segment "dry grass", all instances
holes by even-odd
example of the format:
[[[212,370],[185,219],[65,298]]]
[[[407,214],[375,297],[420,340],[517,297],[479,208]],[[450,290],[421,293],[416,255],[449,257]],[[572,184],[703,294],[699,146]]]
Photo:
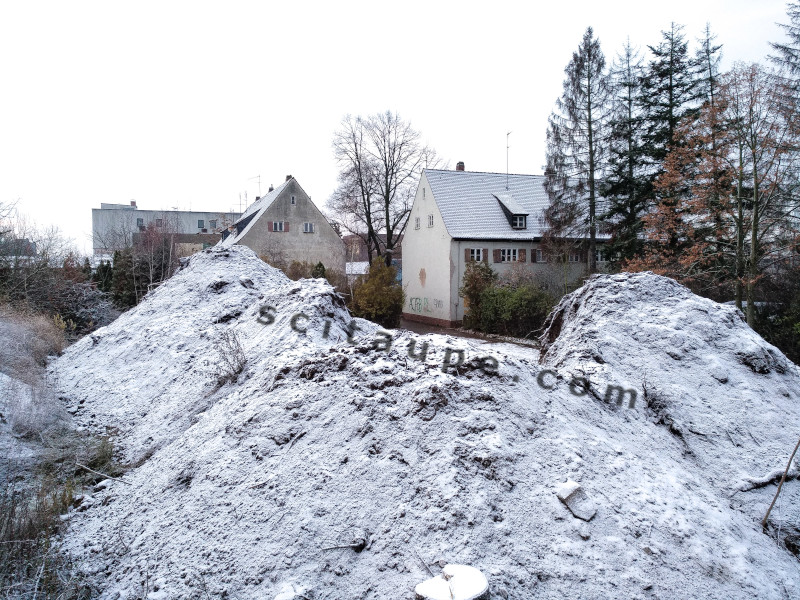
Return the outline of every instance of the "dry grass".
[[[45,368],[47,357],[63,350],[65,343],[63,330],[49,317],[13,309],[6,305],[0,306],[0,418],[3,447],[9,449],[8,457],[0,467],[0,598],[28,599],[58,598],[65,600],[89,598],[95,595],[88,585],[76,574],[80,572],[60,547],[65,524],[61,517],[73,503],[76,490],[92,485],[102,477],[75,466],[80,463],[112,476],[121,474],[121,468],[113,460],[113,447],[108,439],[90,437],[73,430]]]
[[[0,304],[0,339],[4,340],[0,348],[0,371],[29,384],[34,384],[41,378],[48,356],[59,354],[64,348],[66,343],[63,329],[59,328],[54,320],[44,315],[14,308],[6,304]]]
[[[237,334],[231,329],[223,332],[215,344],[215,348],[218,354],[218,359],[215,364],[215,370],[213,374],[216,379],[217,386],[220,387],[226,383],[236,381],[239,375],[245,368],[247,361],[245,353]]]

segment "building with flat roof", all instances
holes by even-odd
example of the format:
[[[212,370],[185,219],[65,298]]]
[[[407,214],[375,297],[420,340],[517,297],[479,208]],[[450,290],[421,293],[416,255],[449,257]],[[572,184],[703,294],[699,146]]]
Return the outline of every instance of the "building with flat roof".
[[[239,219],[240,213],[225,211],[189,211],[167,210],[146,210],[137,208],[136,201],[131,201],[129,205],[102,203],[100,209],[92,209],[93,252],[96,258],[110,257],[115,250],[130,246],[134,240],[134,234],[144,232],[150,226],[165,233],[181,234],[182,243],[192,244],[191,239],[185,236],[197,236],[199,244],[219,241],[222,232]]]

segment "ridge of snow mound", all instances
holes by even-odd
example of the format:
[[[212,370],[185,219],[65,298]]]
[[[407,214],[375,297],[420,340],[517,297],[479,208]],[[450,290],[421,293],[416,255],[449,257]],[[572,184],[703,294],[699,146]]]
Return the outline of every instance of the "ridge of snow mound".
[[[725,428],[730,415],[709,410],[706,435],[673,433],[642,400],[632,409],[610,407],[590,395],[578,396],[559,378],[544,389],[536,350],[433,334],[419,336],[402,331],[380,332],[375,324],[351,318],[324,280],[290,281],[246,250],[235,247],[200,254],[138,307],[107,328],[73,346],[54,364],[62,396],[85,427],[118,429],[114,444],[133,464],[121,480],[102,481],[70,515],[66,547],[102,600],[226,598],[409,599],[434,564],[472,565],[486,576],[493,597],[512,599],[571,597],[592,598],[672,597],[678,588],[697,598],[795,598],[800,590],[796,557],[761,530],[754,515],[775,486],[766,481],[788,454],[764,457],[764,465],[741,478],[740,457],[749,452],[756,456],[773,443],[732,432],[739,449],[712,428]],[[219,387],[208,373],[219,366],[214,342],[231,331],[240,338],[248,362],[240,376]],[[580,484],[566,499],[592,503],[590,522],[576,517],[557,495],[565,481]],[[780,427],[797,414],[764,416],[778,439],[787,437]],[[773,371],[747,382],[769,387],[789,380]],[[668,407],[682,428],[682,410],[700,410],[684,400]],[[633,374],[606,363],[609,376],[633,382]],[[465,360],[456,368],[442,368],[445,358],[461,351]],[[273,323],[258,322],[264,305],[275,308]],[[749,398],[747,410],[767,410],[768,402]],[[302,332],[292,328],[292,316],[303,312]],[[799,491],[794,480],[783,486],[788,499]],[[791,512],[785,503],[772,512],[785,518]],[[487,355],[495,358],[497,369],[485,369]],[[568,361],[553,370],[568,375]]]
[[[198,416],[210,408],[216,400],[216,376],[219,371],[222,334],[229,330],[237,335],[250,365],[240,376],[241,381],[251,376],[262,358],[273,357],[268,370],[273,376],[285,361],[306,352],[308,346],[336,344],[347,338],[347,326],[352,320],[342,300],[325,280],[317,279],[292,281],[281,271],[263,262],[246,246],[234,246],[229,248],[213,247],[195,254],[183,262],[177,273],[144,298],[142,302],[109,325],[71,345],[57,362],[61,388],[69,391],[70,411],[87,427],[100,430],[110,428],[126,437],[125,458],[136,462],[196,423]],[[289,326],[292,316],[301,312],[307,317],[297,324],[308,332],[301,336]],[[263,306],[271,306],[274,323],[264,324]],[[362,330],[374,331],[375,325],[356,318]],[[323,339],[325,321],[331,322],[327,338]]]

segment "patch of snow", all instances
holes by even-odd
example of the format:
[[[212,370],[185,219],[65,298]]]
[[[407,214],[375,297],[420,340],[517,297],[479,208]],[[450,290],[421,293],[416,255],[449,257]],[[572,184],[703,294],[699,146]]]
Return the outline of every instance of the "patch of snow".
[[[442,570],[442,574],[424,581],[415,587],[415,593],[425,600],[477,600],[481,598],[488,598],[489,585],[486,578],[481,571],[473,567],[466,565],[448,564]]]

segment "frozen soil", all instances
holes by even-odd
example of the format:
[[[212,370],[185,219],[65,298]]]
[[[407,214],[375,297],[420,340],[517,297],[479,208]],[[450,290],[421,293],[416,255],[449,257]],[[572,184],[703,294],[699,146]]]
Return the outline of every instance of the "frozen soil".
[[[121,458],[135,466],[119,481],[103,481],[71,515],[68,547],[105,598],[414,598],[413,588],[447,563],[473,565],[488,577],[492,598],[669,598],[788,598],[800,596],[800,563],[787,547],[787,532],[797,525],[798,481],[789,481],[766,534],[758,524],[774,492],[773,473],[783,469],[798,436],[800,371],[747,327],[735,310],[694,296],[675,282],[650,274],[595,277],[556,307],[540,353],[533,348],[393,330],[390,351],[378,326],[359,319],[349,341],[350,315],[324,280],[291,281],[243,247],[199,252],[174,277],[109,326],[71,346],[54,365],[63,401],[83,428],[112,432]],[[221,335],[236,332],[247,362],[236,380],[219,385]],[[582,504],[596,512],[589,522],[577,518],[555,494],[568,479],[581,485]],[[609,383],[638,391],[633,408],[604,400]],[[446,349],[464,350],[464,364],[442,371]],[[411,341],[417,354],[428,343],[426,360],[408,355]],[[573,384],[581,376],[589,379],[589,394]]]

